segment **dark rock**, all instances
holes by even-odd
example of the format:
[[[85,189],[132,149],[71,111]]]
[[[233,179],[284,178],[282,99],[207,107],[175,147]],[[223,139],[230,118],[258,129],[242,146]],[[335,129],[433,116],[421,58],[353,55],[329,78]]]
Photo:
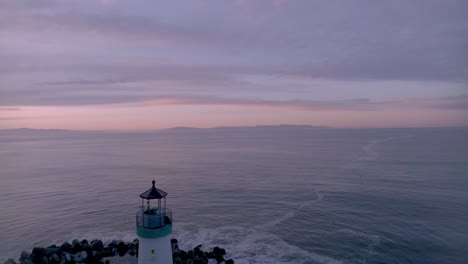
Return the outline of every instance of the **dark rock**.
[[[213,249],[213,253],[214,255],[218,255],[222,256],[223,255],[225,254],[225,250],[218,247],[214,247]],[[223,253],[224,251],[224,254]]]
[[[42,257],[44,254],[45,249],[41,247],[34,247],[32,252],[35,256],[36,258],[41,259],[42,259]]]
[[[49,259],[45,256],[43,256],[40,263],[43,264],[49,264]]]
[[[194,248],[194,253],[196,258],[198,258],[207,259],[204,253],[201,249],[201,245],[198,245],[198,246]]]
[[[220,263],[224,261],[224,259],[223,255],[225,254],[225,250],[218,247],[214,247],[213,250],[212,255],[213,253],[213,258],[216,259],[217,263]]]
[[[117,247],[117,250],[119,254],[120,257],[124,256],[127,250],[128,246],[125,242],[121,241],[121,243],[120,241]]]
[[[86,251],[82,251],[78,253],[74,256],[74,261],[77,263],[81,263],[85,261],[86,260],[88,256]]]
[[[25,259],[21,261],[21,264],[33,264],[32,260],[29,258],[27,259]]]
[[[72,248],[72,244],[71,246],[68,242],[66,242],[64,243],[59,247],[64,251],[67,252],[70,252]]]
[[[223,257],[221,256],[220,256],[216,258],[217,264],[223,264],[225,261]]]
[[[101,251],[100,255],[102,256],[100,257],[109,257],[113,256],[113,248],[112,248],[108,246],[104,247]]]
[[[195,259],[206,259],[206,260],[208,259],[204,253],[203,251],[198,251],[200,252],[196,252],[195,255]]]
[[[109,260],[107,260],[106,259],[105,264],[110,264]]]
[[[52,248],[48,247],[49,248],[45,248],[44,251],[44,256],[49,257],[54,254],[57,254],[58,251],[62,249],[55,247],[56,248]]]
[[[179,257],[175,257],[174,259],[173,257],[174,264],[182,264],[183,263],[181,258]]]
[[[135,256],[136,254],[136,249],[132,248],[130,249],[129,249],[127,253],[131,256]]]
[[[19,261],[22,262],[24,260],[29,258],[29,253],[25,251],[23,251],[20,256]]]
[[[112,241],[108,246],[112,248],[116,248],[118,246],[119,242],[120,241],[114,240],[112,240]]]
[[[50,263],[53,264],[59,264],[60,262],[60,257],[55,253],[51,255],[50,258]]]
[[[220,255],[215,255],[215,258],[218,264],[223,262],[224,261],[224,257]]]
[[[91,249],[97,251],[101,251],[104,247],[103,242],[100,240],[95,240],[91,242]]]
[[[72,242],[72,247],[76,247],[74,246],[81,243],[76,239],[75,238]]]
[[[138,257],[139,245],[139,240],[138,239],[133,239],[135,240],[131,243],[134,245],[135,245],[136,252],[136,256]]]
[[[83,250],[88,252],[89,251],[90,253],[91,249],[91,245],[89,244],[87,240],[82,240],[81,243]]]
[[[65,258],[64,258],[66,261],[68,263],[72,261],[72,255],[70,254],[65,254]]]
[[[172,251],[174,253],[175,253],[179,254],[180,252],[180,250],[177,244],[175,244],[174,246],[173,244]]]
[[[35,247],[30,254],[24,250],[19,258],[20,264],[104,264],[102,258],[108,257],[129,255],[138,257],[139,240],[135,239],[132,243],[125,242],[120,240],[113,240],[109,245],[105,246],[101,240],[92,240],[91,243],[84,239],[80,242],[75,238],[70,245],[67,241],[58,247],[54,244],[46,248]],[[233,264],[235,262],[231,259],[225,260],[226,250],[215,246],[211,252],[203,252],[201,243],[192,250],[184,251],[179,249],[177,239],[171,239],[173,264],[209,264],[208,259],[215,259],[217,263]],[[4,264],[18,264],[11,261]],[[109,264],[108,259],[105,263]],[[215,261],[211,260],[210,263]]]
[[[72,252],[70,253],[75,254],[82,251],[83,249],[83,248],[80,242],[76,239],[72,241]]]
[[[30,260],[34,263],[40,264],[41,263],[44,251],[44,248],[36,247],[35,247],[29,257]]]
[[[179,255],[179,256],[184,263],[188,258],[188,256],[187,252],[183,251],[184,250],[180,250]]]
[[[136,250],[136,245],[132,243],[129,243],[128,246],[128,250],[133,250],[131,249]]]

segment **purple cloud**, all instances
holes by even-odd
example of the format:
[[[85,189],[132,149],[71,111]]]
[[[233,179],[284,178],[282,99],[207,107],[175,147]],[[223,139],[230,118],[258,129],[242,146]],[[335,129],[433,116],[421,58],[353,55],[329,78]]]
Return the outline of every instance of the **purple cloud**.
[[[316,111],[335,110],[371,111],[389,109],[402,108],[415,109],[413,108],[442,109],[451,110],[455,109],[460,110],[468,110],[468,94],[464,94],[459,96],[436,98],[415,98],[395,100],[373,100],[366,98],[359,98],[347,100],[326,101],[312,100],[268,100],[240,98],[224,98],[209,96],[171,95],[161,95],[156,97],[152,100],[146,101],[144,105],[220,105],[229,106],[252,107],[284,108],[294,110]]]
[[[456,83],[468,87],[468,29],[467,2],[460,0],[390,1],[386,2],[366,1],[229,1],[177,2],[141,1],[135,2],[115,1],[103,4],[98,1],[61,1],[45,0],[31,1],[17,0],[0,2],[0,80],[0,106],[31,105],[79,105],[121,103],[144,101],[156,94],[187,94],[193,104],[203,98],[222,103],[235,97],[243,98],[239,104],[254,105],[294,105],[299,108],[370,109],[384,105],[397,105],[406,103],[372,98],[365,93],[356,93],[354,97],[363,99],[313,101],[315,84],[304,84],[301,88],[304,94],[295,94],[283,100],[271,99],[271,94],[286,93],[294,84],[276,85],[274,81],[260,84],[244,80],[266,76],[282,80],[306,78],[346,81],[405,81],[421,82],[421,88],[428,82]],[[440,99],[433,101],[426,99],[417,105],[446,109],[465,109],[466,100]],[[186,82],[177,86],[164,84],[152,85],[156,81]],[[380,88],[384,98],[390,88]],[[457,91],[447,91],[447,97],[461,92]],[[343,88],[333,88],[338,96]],[[421,92],[419,97],[435,97]],[[305,94],[308,99],[296,100]]]

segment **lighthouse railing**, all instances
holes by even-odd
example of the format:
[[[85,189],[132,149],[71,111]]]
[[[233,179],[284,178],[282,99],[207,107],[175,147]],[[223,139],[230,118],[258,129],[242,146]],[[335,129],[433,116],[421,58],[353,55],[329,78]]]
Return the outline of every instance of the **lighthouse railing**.
[[[167,225],[172,223],[172,211],[167,208],[153,208],[149,210],[144,208],[140,206],[140,207],[136,214],[136,222],[137,228],[156,229],[162,228]]]

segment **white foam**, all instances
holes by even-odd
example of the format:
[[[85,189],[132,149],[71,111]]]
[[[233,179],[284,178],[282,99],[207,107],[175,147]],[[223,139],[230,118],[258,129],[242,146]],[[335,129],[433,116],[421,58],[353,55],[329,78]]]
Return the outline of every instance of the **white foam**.
[[[197,225],[186,223],[177,223],[174,230],[172,237],[177,238],[179,242],[179,247],[184,250],[189,250],[201,244],[203,245],[203,250],[207,251],[216,246],[226,249],[227,254],[226,259],[232,258],[239,264],[255,263],[262,264],[280,263],[301,264],[307,264],[324,263],[329,264],[342,263],[341,261],[325,256],[310,252],[297,246],[289,244],[280,237],[265,230],[258,229],[257,227],[247,228],[235,226],[211,228],[196,228]],[[114,231],[110,230],[92,230],[85,232],[68,234],[68,240],[63,240],[59,238],[54,242],[58,245],[66,241],[71,242],[71,239],[86,240],[100,239],[106,244],[114,240],[132,241],[137,237],[134,230],[124,231]],[[286,212],[284,217],[266,224],[265,227],[274,226],[287,219],[294,216],[294,212]]]
[[[226,258],[230,258],[234,259],[236,263],[244,264],[245,263],[293,263],[301,264],[312,263],[342,263],[335,259],[304,250],[299,247],[289,244],[279,237],[268,232],[253,228],[233,227],[228,227],[192,229],[188,226],[185,228],[180,228],[175,232],[174,236],[178,238],[180,247],[183,249],[193,248],[199,244],[203,244],[204,251],[215,246],[219,246],[226,249],[227,254]]]
[[[342,233],[344,233],[349,235],[361,237],[372,242],[369,244],[378,245],[380,242],[380,237],[377,235],[373,235],[357,231],[354,231],[350,229],[346,228],[342,229],[340,229],[335,232]]]
[[[268,229],[274,227],[291,218],[295,215],[294,211],[288,211],[286,214],[281,217],[277,218],[273,218],[273,220],[263,224],[255,226],[255,228],[260,229]]]
[[[373,140],[368,143],[362,147],[363,150],[365,155],[359,158],[361,160],[366,160],[370,161],[375,160],[379,157],[379,153],[375,151],[374,147],[377,144],[389,141],[393,139],[393,137],[388,137],[386,138],[377,140]]]
[[[361,248],[360,250],[362,251],[361,257],[365,258],[366,259],[370,256],[375,253],[375,249],[380,243],[380,236],[376,235],[369,234],[357,231],[354,231],[350,229],[344,228],[346,229],[340,229],[335,232],[342,233],[349,235],[353,237],[357,237],[366,241],[367,245],[365,248]]]
[[[289,208],[291,208],[299,210],[311,207],[312,204],[315,203],[319,202],[324,199],[325,195],[323,194],[318,190],[315,190],[314,188],[313,192],[314,192],[316,197],[314,200],[298,201],[289,202],[287,201],[279,201],[275,203],[279,204],[284,205],[288,207]]]

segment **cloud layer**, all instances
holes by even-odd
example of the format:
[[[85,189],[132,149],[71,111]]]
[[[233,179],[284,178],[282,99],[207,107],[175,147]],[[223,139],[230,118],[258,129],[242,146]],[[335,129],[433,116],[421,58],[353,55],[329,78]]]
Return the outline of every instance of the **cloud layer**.
[[[0,106],[4,109],[26,106],[81,106],[114,104],[157,105],[228,105],[240,107],[271,107],[287,110],[325,111],[337,110],[379,111],[393,107],[466,111],[468,87],[468,3],[462,0],[373,1],[369,0],[331,1],[304,0],[300,1],[96,1],[16,0],[0,2]]]

